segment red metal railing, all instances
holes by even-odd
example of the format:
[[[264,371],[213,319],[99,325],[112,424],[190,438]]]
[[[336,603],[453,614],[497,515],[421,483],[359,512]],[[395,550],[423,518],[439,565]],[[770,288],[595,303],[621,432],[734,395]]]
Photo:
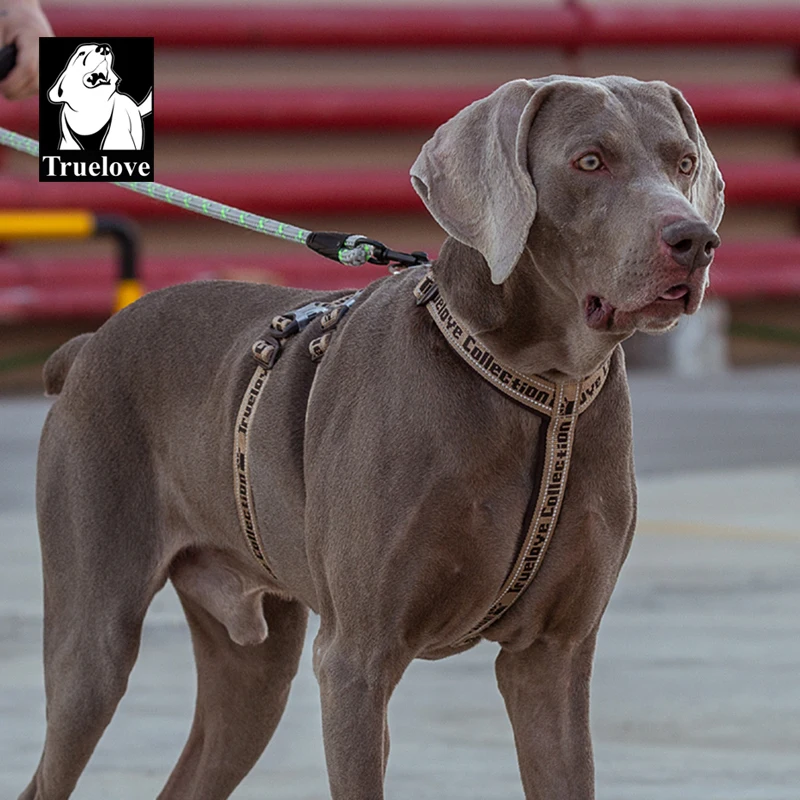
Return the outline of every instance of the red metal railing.
[[[560,47],[599,46],[681,46],[741,45],[800,46],[800,6],[788,3],[784,6],[731,7],[682,5],[662,7],[573,5],[553,8],[490,6],[403,7],[333,6],[206,7],[172,8],[76,6],[48,9],[48,16],[58,36],[85,36],[88,30],[95,36],[156,36],[156,46],[211,47],[307,47],[406,49],[479,46],[488,47],[539,46]]]
[[[361,88],[235,89],[182,90],[159,89],[156,132],[205,131],[233,131],[362,130],[431,131],[473,101],[488,95],[496,86],[477,87]],[[694,109],[701,125],[770,126],[800,126],[800,85],[800,81],[757,85],[688,85],[681,88]],[[0,105],[0,125],[22,131],[35,131],[38,126],[38,102],[32,100],[21,103]]]
[[[116,286],[116,272],[111,259],[41,258],[0,258],[0,320],[59,318],[73,318],[108,315],[114,301]],[[166,256],[145,258],[141,270],[144,286],[150,290],[191,280],[214,278],[248,278],[323,290],[345,286],[360,287],[385,274],[385,267],[370,266],[356,269],[338,266],[303,250],[283,256]],[[757,243],[745,242],[726,243],[718,252],[712,271],[711,291],[717,296],[731,298],[762,296],[769,297],[795,296],[800,294],[800,238]],[[438,249],[432,246],[428,251],[432,254]]]
[[[30,320],[58,318],[103,317],[109,315],[114,303],[117,281],[116,271],[112,259],[32,258],[19,257],[0,258],[0,321]],[[370,265],[355,270],[326,260],[307,251],[300,250],[286,256],[181,256],[144,257],[139,272],[144,287],[149,290],[193,280],[216,278],[231,278],[265,280],[274,283],[326,290],[345,286],[360,287],[386,274],[386,268]]]
[[[783,297],[800,295],[800,238],[762,241],[755,242],[737,241],[724,243],[717,253],[711,272],[711,289],[714,294],[730,299],[762,296]]]
[[[554,8],[449,6],[440,8],[335,7],[157,8],[78,7],[48,9],[48,15],[58,36],[156,35],[157,48],[388,48],[408,50],[427,48],[528,48],[742,46],[800,48],[800,4],[782,6],[726,7],[563,6]],[[493,87],[405,88],[159,90],[156,124],[159,131],[197,131],[199,118],[204,131],[280,130],[429,130]],[[423,209],[403,169],[349,172],[157,174],[160,181],[253,211],[288,218],[301,225],[305,214],[421,213]],[[114,279],[111,261],[0,258],[0,317],[17,314],[27,317],[106,315],[113,299]],[[384,273],[380,267],[351,271],[301,251],[286,256],[145,258],[144,281],[151,288],[200,277],[227,277],[250,274],[300,286],[361,285]],[[800,239],[780,241],[724,243],[713,270],[712,290],[723,297],[800,294]],[[800,126],[800,81],[773,84],[717,86],[687,85],[684,90],[702,125]],[[2,205],[24,208],[91,205],[97,211],[124,211],[142,219],[187,213],[106,184],[37,184],[33,179],[0,177]],[[800,161],[723,164],[729,204],[800,204]],[[34,103],[0,107],[0,125],[31,131],[38,119]]]
[[[297,215],[334,213],[363,214],[396,213],[419,214],[426,210],[412,187],[406,170],[310,171],[299,171],[157,174],[159,182],[253,212],[278,217],[289,216],[292,223],[303,224]],[[89,207],[98,212],[115,211],[143,219],[184,217],[191,212],[103,183],[39,183],[33,178],[2,176],[0,180],[0,196],[5,206],[18,208]],[[749,163],[729,163],[720,165],[726,181],[726,200],[729,205],[752,204],[800,204],[800,160],[781,162]]]

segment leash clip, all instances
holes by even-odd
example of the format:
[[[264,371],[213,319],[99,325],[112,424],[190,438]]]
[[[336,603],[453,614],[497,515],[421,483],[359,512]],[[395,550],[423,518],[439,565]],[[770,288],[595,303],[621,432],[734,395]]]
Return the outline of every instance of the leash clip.
[[[395,273],[409,267],[422,266],[431,263],[427,255],[423,250],[406,253],[389,249],[383,243],[361,235],[332,232],[311,232],[306,241],[306,245],[319,254],[338,262],[351,266],[360,266],[366,263],[388,266],[390,271]]]

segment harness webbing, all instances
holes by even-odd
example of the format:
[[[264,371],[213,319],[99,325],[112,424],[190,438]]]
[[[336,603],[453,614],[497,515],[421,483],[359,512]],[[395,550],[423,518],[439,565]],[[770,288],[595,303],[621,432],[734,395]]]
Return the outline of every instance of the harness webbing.
[[[319,318],[322,335],[309,342],[309,356],[315,364],[322,358],[330,343],[333,331],[361,294],[360,290],[327,303],[314,302],[273,318],[268,333],[253,344],[251,351],[257,365],[242,399],[235,422],[233,455],[234,471],[234,485],[238,514],[242,530],[255,558],[276,581],[277,577],[268,561],[258,528],[249,467],[249,436],[253,419],[261,398],[286,340],[304,329],[314,320]]]
[[[537,502],[525,513],[528,522],[520,548],[507,577],[491,607],[453,646],[467,644],[505,613],[529,586],[540,569],[557,524],[566,488],[576,423],[579,415],[586,410],[602,390],[609,372],[610,358],[590,375],[579,381],[552,382],[538,376],[525,375],[498,361],[489,350],[448,307],[429,271],[413,290],[418,304],[426,306],[435,323],[453,349],[482,377],[508,396],[544,417],[544,457],[538,486],[533,492]],[[234,477],[238,512],[243,532],[255,557],[273,578],[277,579],[266,558],[257,525],[249,473],[248,436],[253,418],[285,338],[301,330],[314,319],[321,317],[321,330],[332,329],[357,299],[357,293],[328,304],[312,303],[274,319],[268,335],[254,344],[252,350],[258,364],[240,405],[234,432]],[[320,357],[315,345],[331,333],[310,342],[310,351],[315,360]]]
[[[451,312],[429,272],[414,290],[418,303],[426,306],[437,326],[453,349],[487,381],[513,399],[544,417],[544,462],[538,488],[533,491],[537,498],[518,554],[504,583],[488,612],[457,641],[454,646],[468,643],[505,613],[530,585],[540,568],[556,527],[566,488],[577,418],[600,393],[609,372],[610,358],[593,373],[580,381],[550,382],[538,376],[527,376],[497,361],[486,346]]]
[[[257,527],[252,489],[249,474],[249,433],[252,420],[272,371],[259,365],[253,374],[243,398],[237,416],[234,434],[234,473],[237,507],[240,523],[253,555],[267,571],[273,579],[277,579],[266,558]]]
[[[538,376],[528,376],[498,362],[489,350],[449,309],[439,291],[430,271],[413,290],[419,305],[426,305],[440,330],[456,352],[487,380],[503,392],[522,404],[548,416],[553,416],[555,408],[560,414],[571,414],[577,399],[579,413],[589,406],[601,389],[607,375],[609,366],[608,360],[590,375],[580,381],[564,382],[564,395],[560,406],[555,402],[559,385]]]

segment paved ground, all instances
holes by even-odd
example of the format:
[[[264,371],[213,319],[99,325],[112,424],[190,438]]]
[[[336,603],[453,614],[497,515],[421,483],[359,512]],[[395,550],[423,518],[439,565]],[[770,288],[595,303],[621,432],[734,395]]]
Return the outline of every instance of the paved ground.
[[[702,383],[639,377],[633,383],[641,505],[639,534],[603,624],[595,672],[593,704],[599,799],[619,800],[798,800],[800,789],[800,467],[800,371],[744,372]],[[492,675],[493,646],[486,645],[454,659],[413,665],[390,705],[393,741],[387,796],[420,800],[522,798],[510,733]],[[40,754],[44,719],[40,647],[41,590],[33,506],[33,480],[37,434],[48,404],[43,400],[0,400],[0,798],[15,798],[30,777]],[[147,621],[141,655],[127,695],[74,795],[82,800],[142,800],[156,795],[181,749],[191,718],[194,686],[189,641],[174,596],[167,590],[158,597]],[[240,800],[316,800],[327,796],[315,685],[307,654],[283,722],[265,756],[234,796]]]

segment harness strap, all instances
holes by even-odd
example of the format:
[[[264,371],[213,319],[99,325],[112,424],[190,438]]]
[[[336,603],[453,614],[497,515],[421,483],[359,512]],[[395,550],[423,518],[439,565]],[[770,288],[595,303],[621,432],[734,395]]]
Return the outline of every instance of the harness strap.
[[[270,368],[259,365],[253,374],[243,398],[237,417],[234,436],[234,473],[237,508],[240,524],[254,556],[274,580],[275,574],[266,559],[256,523],[252,486],[249,479],[249,456],[248,447],[250,426],[264,389],[272,373]]]
[[[571,414],[577,399],[578,413],[582,413],[593,401],[604,385],[609,369],[610,359],[603,363],[598,369],[582,380],[557,384],[540,377],[526,375],[498,361],[484,344],[452,313],[438,289],[432,274],[428,272],[414,290],[418,305],[425,305],[442,333],[458,355],[477,371],[485,379],[516,401],[548,417],[553,417],[555,408],[560,414]],[[564,386],[563,397],[559,406],[556,401],[559,385]]]
[[[538,488],[533,491],[537,502],[528,512],[529,520],[520,549],[508,575],[490,609],[454,646],[469,643],[507,611],[530,585],[540,568],[556,527],[566,488],[577,418],[595,399],[604,385],[609,371],[610,359],[590,375],[579,381],[552,382],[538,376],[524,375],[496,360],[489,349],[450,311],[430,271],[414,290],[419,305],[425,305],[439,329],[453,349],[487,381],[513,399],[544,417],[544,456],[542,473]]]
[[[538,376],[525,375],[498,361],[489,350],[448,307],[429,271],[414,290],[418,305],[425,305],[437,326],[453,349],[483,378],[505,394],[544,418],[544,454],[541,478],[533,494],[537,502],[527,510],[522,544],[508,575],[488,612],[453,645],[468,644],[506,612],[529,586],[540,568],[556,527],[566,489],[577,419],[590,405],[602,390],[609,372],[610,358],[589,376],[580,380],[553,382]],[[318,361],[327,349],[333,329],[361,293],[356,293],[328,304],[312,303],[275,318],[268,334],[253,345],[252,352],[258,364],[240,405],[234,432],[234,473],[238,512],[242,529],[255,557],[272,577],[276,577],[265,556],[263,544],[259,535],[249,475],[248,436],[256,409],[286,339],[320,316],[323,335],[313,340],[309,347],[312,360]]]
[[[361,290],[328,303],[312,302],[294,310],[273,318],[267,335],[253,344],[251,352],[257,366],[243,397],[236,419],[234,431],[234,477],[238,516],[242,530],[254,556],[274,580],[278,579],[266,558],[263,544],[258,530],[249,469],[249,434],[255,413],[275,365],[282,352],[285,341],[308,326],[316,317],[321,317],[321,324],[326,333],[310,342],[309,351],[312,362],[318,362],[329,347],[335,327],[356,301]]]

